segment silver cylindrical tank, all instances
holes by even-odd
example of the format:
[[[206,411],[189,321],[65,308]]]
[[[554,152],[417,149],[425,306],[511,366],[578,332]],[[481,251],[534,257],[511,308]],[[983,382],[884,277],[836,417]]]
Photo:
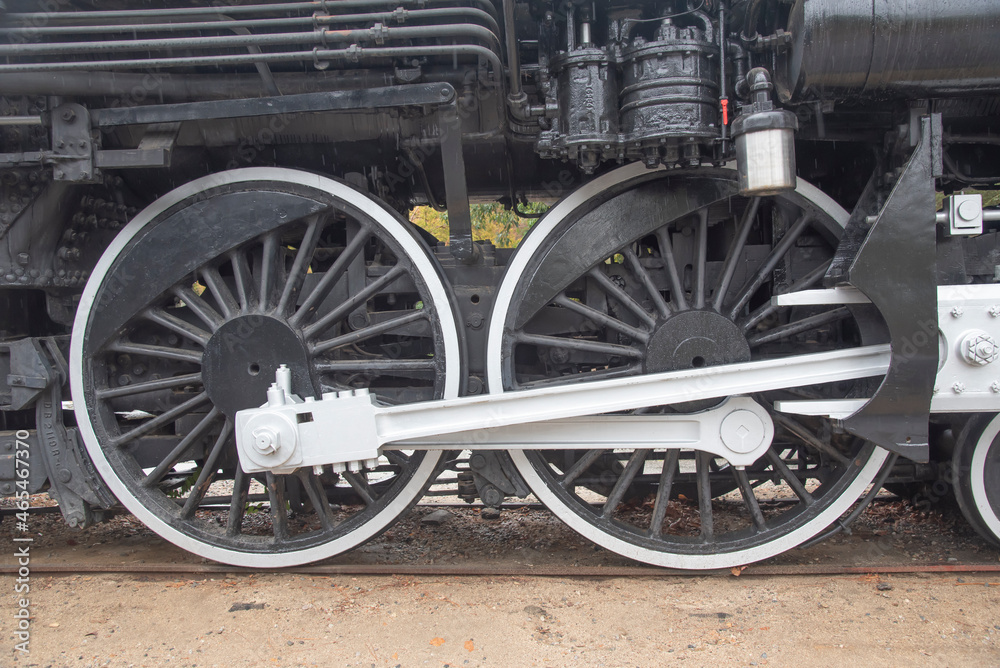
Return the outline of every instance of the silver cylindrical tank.
[[[740,194],[750,196],[770,195],[794,189],[796,185],[796,175],[794,133],[797,128],[796,116],[788,111],[774,109],[771,100],[772,85],[767,70],[756,68],[746,76],[751,88],[752,103],[743,107],[740,116],[733,121],[732,131],[736,146],[739,189]]]

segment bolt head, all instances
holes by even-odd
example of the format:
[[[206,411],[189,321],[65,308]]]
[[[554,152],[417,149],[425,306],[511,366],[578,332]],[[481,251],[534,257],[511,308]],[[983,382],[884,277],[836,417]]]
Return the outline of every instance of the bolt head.
[[[984,332],[980,331],[974,336],[969,336],[964,342],[963,356],[966,362],[975,366],[984,366],[996,360],[1000,355],[1000,347],[995,340],[991,336]]]
[[[959,318],[964,314],[964,310],[958,306],[956,306],[951,309],[950,313],[952,317]]]
[[[952,385],[952,389],[954,393],[959,394],[963,393],[966,389],[965,383],[960,382],[956,382]]]
[[[279,433],[267,427],[259,427],[252,432],[253,440],[253,446],[256,451],[264,455],[270,455],[275,453],[280,447],[280,438]]]

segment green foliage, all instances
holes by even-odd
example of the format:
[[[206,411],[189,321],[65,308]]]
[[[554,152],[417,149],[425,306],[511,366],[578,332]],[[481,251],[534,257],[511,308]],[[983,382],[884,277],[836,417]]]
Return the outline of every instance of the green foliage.
[[[523,218],[498,203],[472,205],[471,209],[474,240],[489,241],[498,247],[516,247],[537,218]],[[410,212],[410,221],[429,232],[440,241],[448,242],[448,216],[429,207],[417,207]],[[547,205],[539,203],[528,203],[521,210],[531,213],[543,213],[548,209]]]

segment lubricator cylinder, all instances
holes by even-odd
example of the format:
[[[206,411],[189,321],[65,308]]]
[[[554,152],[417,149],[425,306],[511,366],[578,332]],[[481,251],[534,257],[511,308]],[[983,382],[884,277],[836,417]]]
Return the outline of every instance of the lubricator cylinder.
[[[739,190],[742,195],[768,195],[794,189],[796,185],[796,173],[794,143],[794,133],[797,128],[796,116],[788,111],[774,109],[771,99],[772,86],[768,72],[762,68],[754,68],[746,77],[751,89],[752,102],[742,108],[741,114],[733,123],[732,130],[736,145]]]

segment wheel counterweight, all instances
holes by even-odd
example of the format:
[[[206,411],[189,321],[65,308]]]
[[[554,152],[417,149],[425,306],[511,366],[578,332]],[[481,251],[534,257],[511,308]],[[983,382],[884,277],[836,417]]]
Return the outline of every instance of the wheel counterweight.
[[[651,171],[631,164],[600,177],[559,203],[537,224],[513,258],[500,287],[489,334],[489,384],[493,393],[841,349],[867,343],[865,320],[878,317],[841,307],[784,308],[771,304],[772,295],[817,286],[827,270],[848,215],[827,196],[803,181],[793,193],[763,198],[739,198],[731,170]],[[765,456],[746,469],[704,452],[630,448],[627,442],[612,450],[512,451],[512,459],[536,496],[572,527],[600,545],[632,558],[664,566],[703,569],[738,565],[772,556],[811,538],[846,510],[876,475],[887,453],[836,429],[828,421],[772,412],[778,434]],[[766,408],[782,397],[832,398],[864,395],[873,378],[755,395]],[[696,413],[719,403],[711,399],[638,411]],[[789,494],[798,500],[790,508],[770,501]]]
[[[161,536],[199,555],[239,566],[276,567],[305,563],[343,552],[377,535],[420,498],[436,471],[441,452],[391,452],[369,470],[300,469],[288,475],[243,473],[236,454],[232,422],[237,411],[259,405],[280,363],[289,367],[293,392],[306,398],[330,391],[367,388],[384,402],[399,403],[458,396],[459,342],[446,288],[422,243],[403,220],[385,205],[339,181],[289,169],[250,168],[209,176],[176,189],[139,214],[105,252],[84,292],[74,327],[70,361],[75,412],[89,455],[121,502]]]

